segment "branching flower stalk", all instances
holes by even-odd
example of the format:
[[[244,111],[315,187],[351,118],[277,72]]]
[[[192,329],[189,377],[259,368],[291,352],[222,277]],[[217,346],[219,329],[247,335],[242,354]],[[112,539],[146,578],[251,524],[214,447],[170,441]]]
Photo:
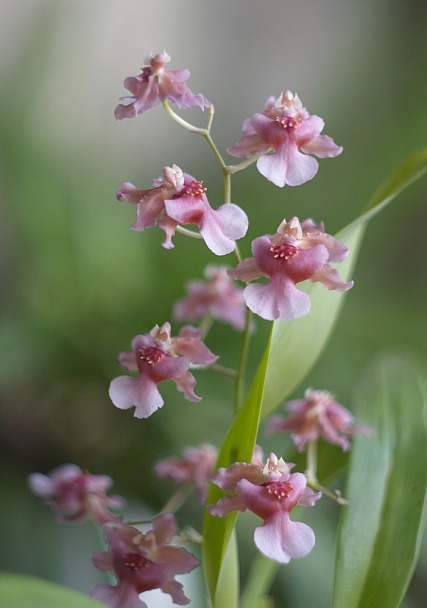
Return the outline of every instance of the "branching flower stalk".
[[[165,234],[164,249],[173,250],[175,233],[200,240],[214,256],[234,255],[236,267],[211,263],[204,271],[204,279],[188,281],[185,297],[175,303],[172,314],[177,323],[200,323],[183,325],[177,333],[166,320],[133,337],[130,350],[119,353],[118,362],[127,372],[111,381],[109,392],[112,403],[121,410],[133,409],[135,418],[146,419],[165,404],[158,385],[171,379],[187,401],[198,402],[202,398],[195,393],[197,371],[201,369],[225,375],[235,382],[234,413],[238,416],[245,400],[245,382],[251,335],[256,328],[254,314],[260,322],[290,321],[310,313],[310,296],[296,287],[301,281],[317,282],[330,291],[347,292],[354,283],[342,280],[334,265],[345,260],[349,250],[325,231],[323,223],[280,215],[271,234],[260,235],[251,242],[252,257],[243,259],[236,241],[245,238],[249,223],[247,213],[231,201],[231,176],[255,164],[260,174],[279,187],[297,186],[313,178],[318,170],[317,158],[335,157],[343,151],[330,137],[321,134],[325,122],[317,116],[308,114],[297,95],[286,90],[277,97],[269,97],[263,110],[244,121],[242,138],[227,150],[231,156],[246,159],[235,165],[227,165],[211,135],[215,107],[201,94],[194,94],[187,85],[189,70],[167,70],[170,57],[164,52],[148,56],[140,75],[126,78],[124,85],[131,95],[114,110],[116,119],[134,118],[161,104],[168,117],[185,130],[205,138],[224,176],[224,200],[218,208],[211,207],[204,182],[181,169],[180,165],[163,166],[163,176],[155,179],[150,188],[140,189],[125,181],[116,193],[117,200],[135,205],[137,218],[131,229],[142,232],[157,225]],[[229,461],[217,468],[218,448],[203,441],[196,447],[186,446],[180,456],[162,459],[153,466],[157,477],[169,479],[179,487],[154,518],[126,522],[113,511],[124,506],[124,499],[105,495],[113,481],[107,476],[94,476],[73,465],[63,465],[47,475],[36,473],[29,478],[30,489],[55,510],[60,521],[79,521],[88,517],[103,528],[108,551],[95,554],[92,559],[97,569],[113,571],[117,585],[98,584],[90,594],[111,608],[147,608],[143,592],[157,588],[170,595],[174,603],[182,605],[190,602],[175,576],[188,573],[199,565],[199,560],[181,546],[187,541],[203,542],[198,531],[180,535],[175,517],[193,488],[201,505],[214,518],[250,510],[263,521],[254,534],[255,546],[265,556],[281,564],[306,556],[315,546],[315,533],[309,526],[290,517],[295,506],[314,507],[323,493],[344,506],[346,500],[317,481],[317,444],[320,439],[348,450],[353,432],[368,432],[368,428],[354,426],[352,415],[329,392],[307,389],[304,398],[287,403],[287,417],[273,416],[267,430],[290,432],[298,451],[307,451],[306,473],[291,471],[295,466],[270,452],[265,460],[260,446],[256,445],[250,463]],[[239,360],[235,370],[218,363],[219,358],[205,343],[215,322],[225,323],[242,334]],[[182,109],[197,107],[208,112],[207,128],[196,127],[174,112],[171,103]],[[221,489],[215,503],[208,500],[209,483]],[[260,581],[271,580],[258,569]]]

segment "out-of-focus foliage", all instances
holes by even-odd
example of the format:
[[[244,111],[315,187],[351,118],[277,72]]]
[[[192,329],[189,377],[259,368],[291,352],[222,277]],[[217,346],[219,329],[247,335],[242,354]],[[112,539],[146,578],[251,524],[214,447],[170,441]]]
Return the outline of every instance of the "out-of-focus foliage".
[[[176,68],[190,67],[192,86],[214,102],[216,109],[213,136],[222,150],[239,139],[242,120],[262,107],[267,96],[288,88],[298,93],[310,112],[325,117],[328,132],[345,149],[341,158],[321,162],[317,177],[302,187],[279,190],[261,178],[253,167],[233,179],[232,201],[246,209],[252,225],[242,253],[248,256],[250,238],[273,232],[283,218],[297,215],[325,221],[327,232],[334,234],[358,214],[370,193],[409,153],[425,145],[427,129],[425,65],[427,60],[426,7],[422,1],[302,2],[163,2],[160,26],[157,2],[81,0],[71,3],[35,0],[18,3],[8,0],[2,20],[0,103],[0,196],[2,208],[0,266],[2,290],[0,439],[3,500],[0,509],[3,568],[37,575],[87,591],[99,579],[88,558],[94,547],[85,529],[58,528],[51,515],[26,490],[25,477],[31,470],[45,471],[70,460],[95,473],[110,473],[116,480],[115,491],[130,495],[147,510],[165,502],[173,485],[155,480],[150,471],[154,461],[202,440],[219,443],[232,417],[232,387],[229,379],[198,372],[198,390],[205,397],[200,404],[189,404],[165,386],[165,407],[149,420],[138,421],[111,406],[107,394],[108,383],[118,372],[115,355],[128,348],[132,337],[169,318],[173,300],[183,295],[183,281],[200,276],[211,257],[201,244],[177,236],[175,251],[161,249],[162,235],[153,229],[141,235],[127,229],[134,220],[134,208],[116,202],[114,193],[124,180],[133,181],[137,187],[149,187],[164,165],[176,162],[205,182],[212,204],[221,203],[221,176],[205,143],[169,123],[160,108],[135,121],[115,122],[112,114],[126,74],[136,73],[147,52],[167,49]],[[425,183],[419,183],[371,224],[340,321],[325,354],[308,377],[307,384],[332,390],[348,405],[354,384],[373,353],[387,345],[408,344],[425,351],[426,251],[424,234],[427,216]],[[312,556],[280,570],[275,589],[279,606],[324,608],[331,593],[335,507],[322,509],[323,525],[319,526],[310,512],[318,541]],[[238,352],[237,333],[220,325],[209,336],[209,345],[225,365],[234,366]],[[424,547],[408,598],[411,608],[423,606],[427,577],[427,551]],[[254,373],[266,343],[266,326],[258,320],[249,365]],[[241,524],[241,536],[244,573],[253,554],[252,537]],[[280,452],[284,448],[282,439],[260,437],[264,448]],[[201,519],[195,499],[182,514],[198,525]],[[71,537],[88,540],[76,556]],[[205,116],[196,111],[191,120],[204,122]],[[307,576],[318,583],[307,585]]]

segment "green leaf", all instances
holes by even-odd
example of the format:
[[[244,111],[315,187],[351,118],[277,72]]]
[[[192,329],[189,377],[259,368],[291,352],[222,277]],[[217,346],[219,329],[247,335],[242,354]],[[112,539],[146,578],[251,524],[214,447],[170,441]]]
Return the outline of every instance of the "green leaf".
[[[225,553],[218,581],[216,594],[214,599],[213,608],[226,608],[239,606],[239,575],[240,577],[239,566],[238,551],[236,533],[233,528]]]
[[[339,315],[346,294],[328,291],[319,283],[307,285],[306,291],[310,296],[312,304],[311,312],[304,317],[287,322],[277,321],[273,324],[271,335],[270,356],[267,367],[266,382],[262,410],[262,417],[267,416],[300,384],[315,364],[326,345]],[[373,196],[366,207],[364,213],[337,234],[336,238],[346,244],[350,252],[348,258],[338,266],[341,277],[345,280],[350,280],[355,265],[367,222],[397,196],[401,191],[423,175],[427,170],[427,147],[415,153],[396,170],[384,183]]]
[[[242,406],[237,413],[223,443],[216,467],[226,467],[237,461],[250,462],[251,460],[259,426],[260,412],[265,380],[265,374],[269,351],[267,346],[262,362],[249,392]],[[237,517],[237,512],[233,512],[223,518],[210,516],[206,511],[203,535],[203,564],[205,575],[213,606],[216,606],[215,600],[217,593],[221,593],[219,581],[223,575],[221,571],[231,566],[226,564],[224,558]],[[213,504],[224,495],[222,491],[212,483],[206,504]],[[237,608],[238,603],[231,603],[230,599],[226,604],[227,608]]]
[[[346,497],[351,503],[342,512],[338,539],[333,608],[396,608],[400,605],[409,584],[416,562],[425,519],[425,500],[427,485],[427,434],[424,422],[425,398],[422,388],[426,386],[427,368],[412,357],[398,354],[382,356],[370,369],[356,395],[354,410],[357,418],[371,425],[376,433],[371,437],[357,436],[353,445]]]
[[[0,591],[1,605],[10,608],[100,608],[105,605],[86,596],[69,589],[40,579],[14,574],[2,573],[0,576]]]

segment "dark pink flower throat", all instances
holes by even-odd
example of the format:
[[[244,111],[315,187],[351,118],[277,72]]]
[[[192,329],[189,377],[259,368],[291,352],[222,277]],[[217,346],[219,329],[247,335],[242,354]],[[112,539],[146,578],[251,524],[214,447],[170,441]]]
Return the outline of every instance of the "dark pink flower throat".
[[[282,244],[278,245],[270,246],[270,251],[275,259],[281,259],[287,261],[291,257],[298,253],[298,248],[292,245],[288,244]]]
[[[136,572],[141,569],[152,563],[152,562],[140,554],[130,552],[123,555],[123,565],[128,568]]]
[[[178,195],[178,197],[186,196],[190,196],[197,199],[201,199],[205,192],[206,192],[207,188],[203,187],[203,181],[199,181],[193,180],[191,183],[184,187]]]
[[[169,355],[159,347],[152,347],[149,346],[138,349],[139,355],[139,360],[144,361],[150,365],[157,363],[163,356]]]

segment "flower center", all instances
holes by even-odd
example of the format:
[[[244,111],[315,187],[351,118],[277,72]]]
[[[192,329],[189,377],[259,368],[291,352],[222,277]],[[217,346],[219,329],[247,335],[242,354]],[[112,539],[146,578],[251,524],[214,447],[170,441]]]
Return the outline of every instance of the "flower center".
[[[158,347],[151,347],[149,346],[138,349],[139,355],[139,360],[144,361],[150,365],[157,363],[163,356],[167,356],[167,353]]]
[[[295,130],[298,125],[300,124],[301,120],[301,119],[297,117],[293,117],[289,115],[285,115],[283,116],[277,116],[275,119],[276,122],[282,125],[283,128],[287,130]]]
[[[197,199],[201,199],[205,192],[206,192],[207,188],[203,187],[203,181],[199,181],[193,180],[191,183],[184,187],[178,195],[180,197],[185,196],[189,196]]]
[[[140,554],[130,552],[123,555],[123,565],[128,568],[136,572],[137,571],[145,567],[152,562]]]
[[[282,244],[278,245],[270,246],[270,251],[275,259],[279,259],[287,261],[291,257],[298,253],[298,248],[292,245],[288,244]]]
[[[286,482],[272,482],[267,484],[266,488],[269,495],[275,498],[279,501],[287,498],[294,489],[294,487],[290,483]]]

